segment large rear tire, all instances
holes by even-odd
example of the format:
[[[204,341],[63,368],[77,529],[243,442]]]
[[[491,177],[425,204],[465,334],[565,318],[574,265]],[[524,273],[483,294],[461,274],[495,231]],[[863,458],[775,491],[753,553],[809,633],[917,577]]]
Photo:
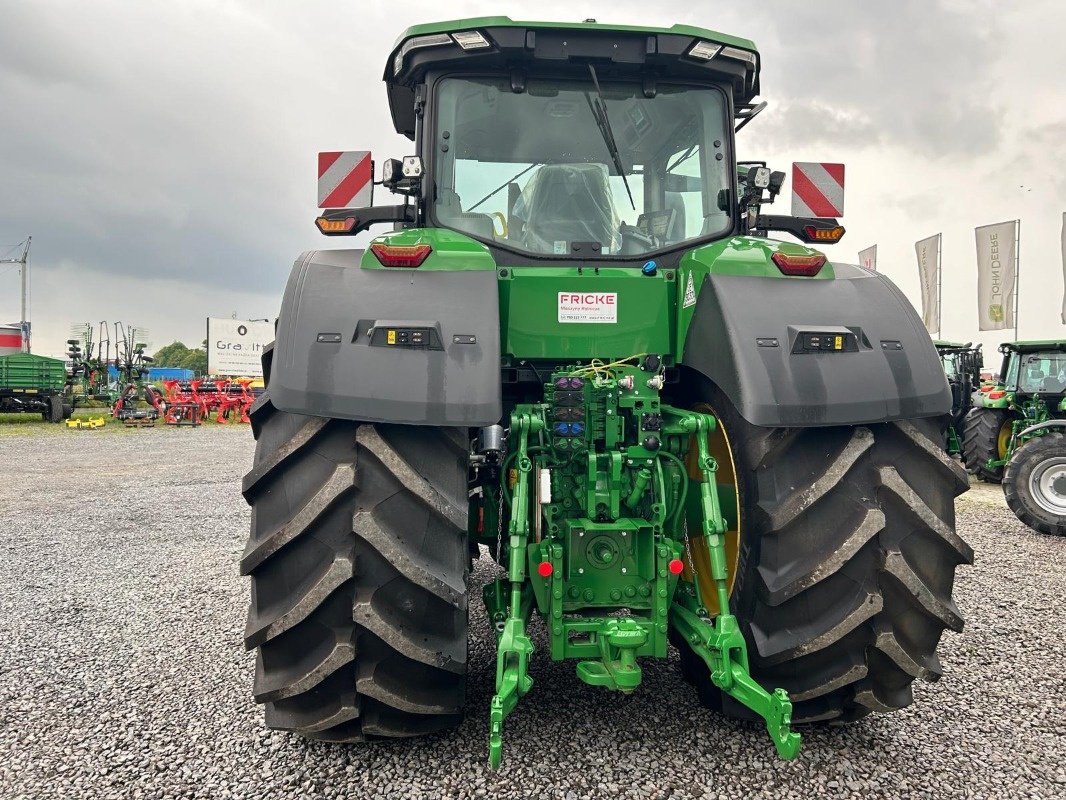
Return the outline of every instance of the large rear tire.
[[[973,551],[954,531],[954,498],[969,486],[964,471],[943,452],[944,420],[914,420],[862,426],[791,429],[758,428],[745,422],[721,394],[713,392],[711,401],[728,437],[742,503],[739,558],[731,602],[748,642],[751,673],[766,689],[786,688],[794,704],[793,721],[854,720],[871,712],[898,709],[911,703],[913,679],[936,680],[943,673],[935,651],[944,628],[961,631],[964,621],[951,599],[955,567],[973,560]],[[715,689],[706,670],[683,641],[679,643],[685,677],[695,685],[704,704],[734,716],[750,718],[750,712]]]
[[[967,414],[963,426],[963,460],[967,470],[983,481],[997,484],[1001,482],[1003,475],[1003,467],[991,470],[986,467],[987,461],[1003,459],[1005,452],[1003,437],[1004,426],[1009,425],[1013,418],[1008,411],[1000,409],[975,408]]]
[[[1033,529],[1046,534],[1066,535],[1066,438],[1060,433],[1050,433],[1032,440],[1016,450],[1004,472],[1003,485],[1007,504],[1020,520]]]
[[[244,495],[252,507],[251,535],[240,565],[242,574],[251,575],[251,601],[245,637],[246,647],[258,649],[253,693],[271,728],[296,731],[311,738],[342,741],[418,735],[456,726],[463,716],[467,651],[467,563],[466,439],[457,429],[366,424],[284,413],[272,406],[268,389],[255,403],[250,414],[257,443],[254,466],[244,479]],[[263,366],[268,374],[273,349],[267,349]]]

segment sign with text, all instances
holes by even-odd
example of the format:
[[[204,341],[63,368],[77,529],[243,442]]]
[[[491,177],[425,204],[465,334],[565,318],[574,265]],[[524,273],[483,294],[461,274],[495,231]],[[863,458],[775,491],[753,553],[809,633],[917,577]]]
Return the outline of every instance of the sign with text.
[[[589,292],[558,292],[558,323],[617,323],[617,293]]]
[[[1019,222],[1015,220],[975,228],[978,275],[978,310],[979,330],[1000,330],[1015,327],[1014,313],[1016,265],[1016,245]]]
[[[213,375],[241,377],[263,377],[261,358],[266,346],[274,340],[274,324],[264,320],[248,321],[225,318],[207,318],[207,339],[208,373]]]
[[[940,333],[940,293],[939,289],[941,248],[941,234],[939,233],[915,243],[921,290],[923,323],[929,333]]]
[[[858,252],[859,264],[863,267],[875,271],[877,270],[877,244]]]

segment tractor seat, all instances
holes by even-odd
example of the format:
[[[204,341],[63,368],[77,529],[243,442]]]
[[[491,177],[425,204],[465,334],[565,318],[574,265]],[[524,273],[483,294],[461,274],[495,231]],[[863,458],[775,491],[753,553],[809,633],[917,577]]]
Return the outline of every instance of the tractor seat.
[[[542,166],[523,192],[527,205],[522,235],[522,245],[533,252],[554,253],[568,253],[572,242],[599,242],[603,253],[616,251],[620,241],[619,227],[620,223],[610,187],[606,168],[599,164],[558,164]]]
[[[1055,376],[1050,376],[1042,380],[1040,392],[1043,394],[1061,394],[1066,393],[1066,381],[1059,377]]]

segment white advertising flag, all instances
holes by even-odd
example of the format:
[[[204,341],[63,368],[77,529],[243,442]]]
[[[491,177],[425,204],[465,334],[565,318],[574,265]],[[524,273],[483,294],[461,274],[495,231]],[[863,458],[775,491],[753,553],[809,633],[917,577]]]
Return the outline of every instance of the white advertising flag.
[[[875,271],[877,270],[877,244],[863,250],[858,253],[859,263],[862,267]]]
[[[207,339],[208,373],[213,375],[228,376],[263,377],[261,358],[265,348],[274,338],[274,325],[266,321],[247,321],[225,318],[207,318]]]
[[[1063,217],[1061,233],[1061,246],[1063,266],[1064,276],[1064,287],[1066,287],[1066,212],[1064,212]],[[1064,288],[1064,296],[1061,317],[1063,324],[1066,324],[1066,288]]]
[[[940,265],[940,243],[941,235],[939,233],[915,243],[921,289],[923,323],[929,333],[939,333],[940,302],[938,286]]]
[[[978,309],[979,331],[1008,329],[1015,326],[1014,312],[1015,272],[1015,253],[1017,229],[1017,220],[975,228],[978,275]]]

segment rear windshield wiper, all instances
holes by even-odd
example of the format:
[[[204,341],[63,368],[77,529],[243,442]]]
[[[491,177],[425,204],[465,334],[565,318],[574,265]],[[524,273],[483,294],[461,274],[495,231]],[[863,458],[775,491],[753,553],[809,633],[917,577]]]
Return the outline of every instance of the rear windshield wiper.
[[[589,69],[597,94],[597,98],[594,102],[586,91],[585,96],[615,166],[623,181],[629,200],[635,212],[636,208],[624,169],[607,113],[604,96],[598,80],[597,74],[593,65],[589,64]]]

